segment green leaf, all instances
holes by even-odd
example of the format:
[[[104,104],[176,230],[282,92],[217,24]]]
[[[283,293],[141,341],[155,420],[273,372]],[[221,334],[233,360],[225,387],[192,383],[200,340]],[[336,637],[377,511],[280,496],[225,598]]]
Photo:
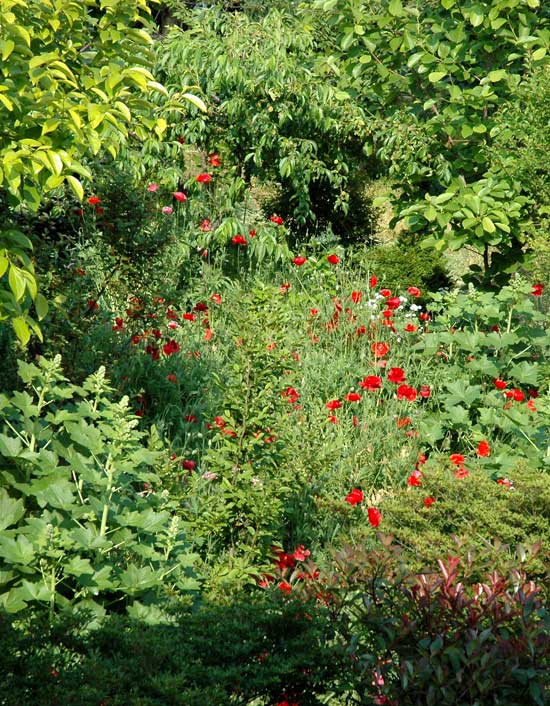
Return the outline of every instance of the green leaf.
[[[75,176],[71,175],[66,175],[65,177],[79,201],[82,201],[84,197],[84,190],[82,185],[80,181]]]
[[[496,229],[495,225],[491,219],[489,217],[485,216],[482,221],[482,225],[484,230],[489,233],[494,233]]]
[[[442,79],[447,75],[447,71],[433,71],[435,72],[431,72],[428,76],[428,80],[432,83],[436,83]]]
[[[539,61],[545,57],[547,52],[547,51],[545,47],[541,47],[533,52],[532,57],[531,57],[533,61]]]
[[[390,0],[389,7],[388,5],[388,10],[391,15],[395,17],[400,17],[406,14],[403,8],[401,0]]]
[[[22,317],[17,317],[11,320],[12,326],[17,337],[23,346],[26,346],[30,339],[31,332],[27,323]]]
[[[24,295],[26,287],[26,280],[21,270],[12,263],[10,266],[8,280],[10,288],[16,300],[17,301],[21,300]]]
[[[203,112],[207,113],[207,107],[203,100],[197,96],[191,93],[184,93],[182,97],[191,103],[196,107]]]
[[[2,557],[7,561],[14,564],[26,565],[30,564],[34,557],[35,553],[32,545],[24,535],[20,535],[15,539],[8,537],[0,537],[0,557]]]
[[[3,487],[0,491],[0,531],[2,531],[8,527],[18,522],[23,516],[25,511],[22,499],[16,500],[12,499]]]
[[[40,320],[44,319],[48,312],[48,303],[45,297],[41,294],[37,292],[34,302],[37,317]]]

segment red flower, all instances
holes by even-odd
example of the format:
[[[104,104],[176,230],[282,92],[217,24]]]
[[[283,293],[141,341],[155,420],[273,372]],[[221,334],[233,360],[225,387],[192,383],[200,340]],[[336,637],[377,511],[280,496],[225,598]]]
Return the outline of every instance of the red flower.
[[[100,207],[96,207],[95,212],[98,215],[103,215],[104,213],[104,208]]]
[[[431,315],[426,312],[422,312],[419,316],[419,318],[423,321],[430,321],[431,319]]]
[[[292,592],[292,587],[288,582],[282,581],[278,584],[278,589],[280,590],[287,595],[288,595]]]
[[[326,403],[325,407],[331,411],[333,411],[337,409],[342,407],[342,403],[337,399],[330,401]]]
[[[429,398],[431,394],[431,390],[429,385],[421,385],[419,392],[420,396],[423,398]]]
[[[190,471],[190,472],[194,471],[194,470],[196,466],[196,462],[192,460],[183,460],[181,464],[182,468],[183,468]]]
[[[256,233],[257,234],[255,230],[251,229],[250,231],[249,229],[249,236],[253,238],[254,237],[256,237]]]
[[[184,202],[187,200],[186,194],[180,191],[176,191],[172,193],[174,197],[177,201]]]
[[[389,310],[393,310],[397,309],[401,305],[401,301],[399,297],[391,297],[387,299],[386,304]]]
[[[211,229],[211,222],[209,219],[205,219],[200,223],[199,227],[201,231],[205,232],[209,232]]]
[[[398,428],[401,428],[410,424],[411,424],[411,420],[408,416],[403,418],[397,418],[396,423]]]
[[[95,311],[99,310],[99,305],[95,300],[91,299],[90,298],[87,302],[87,306],[90,311]]]
[[[199,183],[207,183],[211,182],[212,178],[211,174],[205,173],[201,173],[196,177],[196,181]]]
[[[523,392],[522,391],[518,389],[514,389],[513,392],[513,397],[514,401],[516,401],[521,402],[525,400],[525,396]]]
[[[123,330],[124,324],[123,319],[119,317],[115,317],[115,325],[112,326],[112,330],[115,331],[119,331]]]
[[[211,295],[210,299],[215,303],[218,305],[220,305],[222,300],[221,295],[215,293]]]
[[[95,196],[93,196],[88,198],[87,202],[92,205],[96,205],[100,203],[100,201],[99,197]]]
[[[459,467],[455,472],[454,474],[457,479],[462,479],[468,476],[469,475],[469,471],[465,468],[463,467]]]
[[[539,283],[540,284],[535,284],[532,286],[532,290],[531,294],[534,296],[542,296],[544,289],[544,285]]]
[[[508,383],[498,378],[493,380],[494,384],[494,385],[498,390],[502,390],[506,388]]]
[[[390,382],[397,384],[402,383],[405,379],[405,375],[404,370],[398,367],[394,367],[389,370],[387,377]]]
[[[380,294],[385,297],[390,297],[392,293],[390,289],[385,288],[380,290]]]
[[[358,291],[352,291],[351,295],[351,299],[354,303],[358,303],[361,301],[362,297],[362,292]]]
[[[375,357],[379,358],[383,358],[390,351],[390,347],[387,343],[383,342],[379,342],[377,343],[373,343],[371,347],[371,351],[373,352]]]
[[[417,469],[413,471],[413,472],[408,478],[406,483],[410,486],[417,487],[422,485],[421,481],[422,475],[422,473]]]
[[[196,423],[197,421],[197,417],[194,415],[189,415],[185,416],[184,420],[189,423]]]
[[[310,311],[310,315],[313,316],[317,316],[319,312],[318,313],[318,309],[314,308],[311,308]]]
[[[328,422],[334,424],[339,424],[339,422],[338,418],[334,415],[330,415],[328,418]]]
[[[417,393],[416,389],[405,384],[401,384],[397,389],[397,400],[407,399],[409,401],[416,401]]]
[[[352,402],[357,402],[361,400],[361,395],[358,393],[354,392],[350,392],[344,397],[345,401]]]
[[[407,332],[416,332],[417,330],[417,326],[413,325],[415,324],[407,324],[404,329]]]
[[[332,265],[337,265],[340,261],[340,260],[339,256],[335,254],[330,254],[332,255],[327,256],[327,261]]]
[[[526,405],[530,411],[534,412],[538,411],[536,409],[536,407],[532,399],[530,399],[527,403]]]
[[[477,450],[477,454],[482,457],[488,457],[490,454],[490,446],[487,441],[481,441],[478,445]]]
[[[513,481],[510,480],[505,478],[498,478],[496,482],[501,485],[508,488],[509,489],[513,489]]]
[[[369,522],[374,528],[378,527],[380,523],[382,518],[381,513],[378,509],[374,508],[368,508],[368,516]]]
[[[298,266],[302,266],[307,260],[307,258],[303,256],[298,256],[294,258],[293,257],[292,263]]]
[[[423,502],[424,506],[429,508],[436,500],[435,497],[431,496],[429,496],[425,498]]]
[[[370,287],[373,288],[377,285],[378,280],[376,276],[377,275],[374,275],[370,277],[369,284]]]
[[[462,454],[455,453],[450,455],[450,461],[455,465],[459,466],[464,462],[465,458]]]
[[[175,340],[171,340],[169,341],[163,345],[163,351],[166,356],[168,356],[174,353],[176,353],[180,351],[180,346]]]
[[[283,225],[283,218],[275,214],[270,217],[270,221],[278,225]]]
[[[295,560],[300,561],[305,561],[306,558],[311,554],[310,550],[305,549],[303,545],[299,545],[294,552],[292,556],[293,556]]]
[[[247,246],[247,242],[245,237],[241,235],[235,235],[232,239],[232,243],[236,245],[238,245]]]
[[[211,166],[216,167],[220,167],[221,165],[221,159],[219,155],[217,153],[213,152],[213,153],[208,154],[208,162]]]
[[[365,377],[362,381],[358,382],[360,387],[369,391],[373,391],[381,389],[382,381],[381,377],[373,375],[370,375]]]
[[[359,488],[355,488],[346,496],[345,501],[351,505],[354,506],[358,504],[363,501],[364,497],[363,493]]]
[[[192,313],[184,313],[182,316],[183,319],[189,321],[195,321],[196,319],[195,315]]]
[[[407,292],[413,297],[417,297],[421,296],[421,292],[419,288],[412,286],[407,289]]]

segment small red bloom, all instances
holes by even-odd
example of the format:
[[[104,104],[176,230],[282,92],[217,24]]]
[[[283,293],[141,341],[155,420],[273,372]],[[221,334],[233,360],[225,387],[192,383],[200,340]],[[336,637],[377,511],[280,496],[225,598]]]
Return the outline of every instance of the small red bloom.
[[[390,346],[386,343],[382,342],[373,343],[371,347],[371,351],[373,352],[375,357],[379,358],[383,358],[390,350]]]
[[[196,181],[199,183],[207,183],[211,182],[212,178],[211,174],[205,173],[201,173],[196,177]]]
[[[339,256],[335,254],[330,254],[332,255],[327,256],[327,261],[332,265],[337,265],[340,261],[340,260]]]
[[[398,428],[401,428],[410,424],[411,424],[411,420],[408,416],[403,418],[398,418],[396,422]]]
[[[358,291],[352,291],[351,295],[351,299],[354,303],[358,303],[361,301],[362,297],[362,292]]]
[[[544,289],[544,285],[540,284],[535,284],[532,286],[532,290],[531,294],[534,296],[542,296]]]
[[[494,385],[498,390],[502,390],[506,388],[508,383],[498,378],[493,380],[494,384]]]
[[[298,256],[294,258],[293,258],[292,262],[297,266],[302,266],[307,260],[307,258],[303,256]]]
[[[194,415],[189,415],[185,416],[184,420],[189,423],[196,423],[197,421],[197,417]]]
[[[296,549],[293,554],[294,559],[298,561],[305,561],[307,557],[311,554],[310,550],[305,549],[303,545],[299,545]]]
[[[436,500],[435,497],[431,496],[429,496],[425,498],[423,502],[424,506],[429,508]]]
[[[429,398],[431,394],[431,390],[429,385],[421,385],[419,392],[420,396],[423,398]]]
[[[222,299],[220,294],[213,293],[210,298],[215,304],[220,305],[222,300]]]
[[[166,356],[168,356],[174,353],[176,353],[180,351],[180,346],[175,340],[171,340],[169,341],[163,345],[163,351]]]
[[[235,235],[232,239],[232,243],[236,245],[248,246],[247,245],[247,241],[245,237],[241,235]]]
[[[417,297],[421,296],[421,292],[419,288],[412,286],[407,289],[407,291],[411,297]]]
[[[359,488],[355,488],[346,496],[345,501],[351,505],[354,506],[358,504],[363,501],[364,497],[363,493]]]
[[[330,401],[325,404],[325,407],[331,411],[333,411],[337,409],[342,407],[342,403],[337,399],[335,399]]]
[[[530,399],[526,404],[527,408],[531,411],[534,412],[538,411],[536,409],[536,407],[532,399]]]
[[[376,276],[377,275],[374,275],[370,277],[369,281],[369,285],[372,289],[373,288],[377,285],[378,280]]]
[[[174,193],[173,191],[173,196],[177,201],[184,202],[187,200],[187,196],[183,192],[179,191],[175,191]]]
[[[187,312],[182,315],[182,319],[193,322],[197,319],[193,313],[187,313]]]
[[[220,167],[221,165],[221,159],[220,157],[217,153],[213,152],[209,154],[208,155],[208,162],[211,166],[216,167]]]
[[[95,311],[99,310],[99,305],[95,300],[91,299],[90,298],[87,302],[87,306],[90,311]]]
[[[431,319],[431,315],[426,312],[422,312],[419,316],[419,318],[423,321],[430,321]]]
[[[288,582],[282,581],[278,584],[278,589],[280,590],[287,595],[289,595],[290,594],[292,590],[292,586]]]
[[[491,452],[490,446],[487,441],[481,441],[478,445],[477,450],[477,454],[482,457],[488,457],[490,454],[490,450]]]
[[[389,310],[395,310],[400,307],[401,303],[401,301],[399,297],[391,297],[386,300],[386,306],[387,306]]]
[[[417,326],[414,326],[416,325],[408,323],[404,328],[405,331],[408,332],[416,332],[417,330]]]
[[[380,523],[382,518],[381,513],[378,509],[374,508],[368,508],[368,516],[369,522],[374,528],[378,527]]]
[[[415,401],[417,397],[417,393],[416,389],[405,384],[403,384],[398,387],[396,392],[398,400],[406,399],[409,401]]]
[[[190,471],[190,472],[194,471],[194,470],[196,466],[196,462],[192,460],[185,460],[181,462],[182,469],[183,468]]]
[[[319,312],[318,309],[314,308],[311,308],[310,311],[310,315],[313,316],[317,316]]]
[[[283,225],[283,218],[275,214],[270,217],[270,221],[278,225]]]
[[[390,289],[385,288],[380,290],[380,294],[385,297],[390,297],[392,293]]]
[[[395,367],[390,369],[387,375],[388,380],[393,383],[397,384],[402,383],[405,379],[405,375],[404,370],[398,367]]]
[[[251,229],[250,231],[249,229],[249,236],[253,238],[256,237],[257,234],[255,230]]]
[[[462,454],[455,453],[450,455],[450,461],[455,465],[459,466],[464,462],[465,458]]]
[[[96,205],[100,203],[100,201],[99,197],[95,196],[93,196],[88,198],[88,203],[92,205]]]
[[[123,330],[124,324],[123,319],[119,317],[115,317],[115,325],[112,326],[112,330],[115,331],[121,331]]]
[[[211,231],[211,221],[208,219],[204,219],[200,224],[199,226],[200,230],[204,232],[208,232]]]
[[[513,483],[514,482],[506,478],[498,478],[496,482],[501,485],[509,489],[513,489],[514,488]]]
[[[358,382],[360,387],[369,391],[373,391],[381,389],[382,381],[381,377],[373,375],[370,375],[365,377],[362,381]]]
[[[361,400],[361,395],[358,393],[354,392],[350,392],[344,397],[345,401],[352,402],[357,402]]]
[[[422,476],[422,473],[417,469],[413,471],[413,473],[408,477],[407,481],[407,485],[415,487],[423,485],[422,484],[421,480]]]
[[[464,467],[460,467],[454,472],[455,478],[459,479],[463,479],[469,475],[469,471]]]
[[[104,208],[100,207],[96,207],[95,212],[98,215],[103,215],[104,213]]]

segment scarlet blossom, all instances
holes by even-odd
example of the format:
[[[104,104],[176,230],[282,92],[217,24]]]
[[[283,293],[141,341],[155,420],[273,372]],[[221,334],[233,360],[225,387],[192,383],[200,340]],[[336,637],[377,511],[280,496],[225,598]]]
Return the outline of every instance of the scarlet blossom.
[[[514,488],[513,481],[510,480],[506,478],[498,478],[496,482],[501,485],[509,489],[513,489]]]
[[[409,323],[404,327],[404,331],[409,332],[416,332],[417,330],[417,326],[414,325]]]
[[[307,260],[307,258],[303,256],[298,256],[293,258],[292,263],[298,266],[302,266]]]
[[[419,391],[420,396],[425,399],[430,397],[431,395],[431,389],[429,385],[421,385]]]
[[[427,458],[425,454],[419,454],[419,456],[417,462],[417,466],[425,464],[427,460]]]
[[[490,450],[491,452],[490,446],[487,441],[484,440],[479,443],[477,448],[477,452],[478,456],[484,457],[488,457],[490,454]]]
[[[416,401],[417,393],[416,389],[405,384],[403,384],[398,387],[396,392],[398,400],[406,399],[409,401]]]
[[[166,356],[168,356],[174,353],[176,353],[180,351],[180,346],[175,340],[171,340],[169,341],[163,345],[163,351]]]
[[[423,321],[430,321],[431,319],[431,315],[426,312],[422,312],[421,314],[420,312],[419,318]]]
[[[342,403],[337,399],[335,399],[330,401],[325,404],[325,407],[331,411],[333,411],[337,409],[342,407]]]
[[[502,390],[506,388],[508,383],[498,378],[493,380],[494,385],[498,390]]]
[[[249,236],[253,238],[254,236],[255,238],[257,234],[255,230],[251,229],[250,231],[249,229]]]
[[[182,136],[178,136],[177,139],[178,143],[183,144],[185,143],[185,141],[183,137]]]
[[[421,292],[419,288],[413,286],[409,287],[408,287],[407,291],[409,295],[413,297],[417,297],[421,296]]]
[[[275,214],[274,214],[270,217],[270,221],[278,225],[283,225],[283,221],[284,222],[282,217]]]
[[[411,420],[408,416],[403,418],[397,418],[396,423],[398,428],[401,428],[410,424],[411,424]]]
[[[405,375],[404,370],[398,367],[394,367],[389,370],[387,376],[388,380],[393,383],[397,384],[402,383],[405,379]]]
[[[537,411],[536,407],[532,399],[530,399],[526,404],[527,407],[530,411],[535,412]]]
[[[80,267],[75,269],[75,274],[79,275],[80,276],[84,276],[86,275],[86,271],[82,268],[81,269]]]
[[[534,296],[542,296],[544,289],[544,285],[539,283],[533,285],[531,294]]]
[[[356,331],[356,335],[359,336],[365,335],[367,330],[365,325],[360,325],[362,326],[357,327]]]
[[[382,517],[381,513],[378,509],[374,508],[368,508],[368,519],[371,526],[375,528],[378,527],[381,521]]]
[[[197,319],[193,313],[186,313],[188,312],[184,313],[183,312],[182,319],[193,322]]]
[[[211,182],[212,178],[211,174],[205,173],[201,173],[196,177],[196,181],[199,183],[207,183]]]
[[[393,311],[389,309],[382,311],[382,316],[386,319],[391,319],[391,318],[393,315]],[[386,322],[383,322],[383,324],[386,324]]]
[[[214,301],[215,304],[220,305],[222,300],[222,298],[220,294],[215,293],[210,296],[210,298],[213,302]]]
[[[515,389],[511,391],[506,391],[504,394],[506,398],[511,399],[515,401],[521,402],[524,401],[525,397],[524,393],[520,390],[519,389]]]
[[[208,306],[205,302],[199,301],[194,307],[194,311],[200,312],[204,312],[208,310]]]
[[[381,389],[382,381],[381,377],[373,375],[370,375],[365,377],[362,381],[358,382],[360,387],[369,391],[373,391]]]
[[[91,205],[96,205],[100,203],[100,198],[96,196],[92,196],[87,199],[87,202]]]
[[[220,167],[221,165],[221,159],[220,157],[217,153],[213,152],[209,154],[208,155],[208,162],[211,166],[216,167]]]
[[[292,590],[292,586],[288,582],[282,581],[278,584],[278,589],[280,590],[287,595],[289,595],[290,594]]]
[[[158,189],[159,188],[157,183],[152,183],[148,185],[147,190],[152,193],[156,192]]]
[[[192,472],[195,468],[196,466],[196,462],[192,460],[183,460],[181,463],[182,468],[183,468]]]
[[[462,454],[456,453],[450,455],[450,461],[455,465],[459,466],[464,462],[465,458]]]
[[[213,331],[209,328],[208,327],[205,331],[204,338],[205,341],[210,341],[213,335]]]
[[[353,506],[354,506],[362,502],[364,498],[363,492],[359,489],[355,487],[346,497],[344,501]]]
[[[330,415],[328,418],[328,422],[334,424],[339,424],[339,422],[338,418],[334,415]]]
[[[390,347],[387,343],[383,342],[376,342],[378,343],[373,343],[371,347],[371,351],[373,352],[375,357],[379,358],[383,358],[390,351]]]
[[[421,479],[422,477],[422,473],[417,469],[415,470],[414,470],[412,474],[408,477],[407,482],[408,485],[413,487],[417,487],[422,485]]]
[[[115,317],[115,325],[112,326],[112,330],[115,331],[119,331],[123,330],[124,324],[123,319],[119,317]]]
[[[463,467],[459,467],[454,473],[455,478],[459,479],[463,479],[465,478],[469,475],[469,471],[465,468]]]
[[[357,427],[359,423],[359,422],[358,418],[354,415],[352,417],[352,423],[354,427]]]
[[[311,308],[310,311],[310,315],[313,316],[317,316],[319,312],[318,309],[314,308]]]
[[[369,281],[369,285],[372,289],[373,288],[377,285],[378,281],[377,277],[378,276],[374,275],[370,277]]]
[[[184,417],[184,421],[188,423],[196,423],[197,421],[197,417],[194,415],[187,415]]]
[[[289,568],[294,568],[296,564],[295,558],[290,554],[276,547],[272,547],[272,550],[276,556],[273,561],[280,569]]]
[[[362,292],[360,291],[352,291],[351,296],[351,300],[356,304],[360,302],[362,298]]]
[[[187,196],[183,192],[179,191],[175,191],[174,193],[173,191],[173,196],[177,201],[184,202],[187,200]]]
[[[303,545],[299,545],[295,550],[293,554],[294,559],[298,561],[305,561],[307,557],[311,554],[310,550],[306,549],[305,549]]]
[[[166,206],[162,207],[162,213],[165,215],[171,215],[173,212],[173,208],[169,206]]]
[[[199,229],[204,232],[208,232],[211,231],[211,222],[209,219],[205,219],[199,224]]]
[[[284,296],[291,287],[291,284],[289,283],[282,283],[280,289],[280,293]]]
[[[140,341],[141,340],[141,336],[137,334],[136,334],[131,337],[131,342],[133,345],[137,345]]]
[[[361,400],[361,395],[358,393],[354,392],[350,392],[344,397],[345,401],[352,402],[357,402]]]
[[[397,309],[401,305],[401,301],[399,297],[389,297],[386,302],[386,307],[387,305],[388,309],[393,310]]]
[[[390,297],[392,293],[390,289],[385,288],[380,290],[380,294],[384,297]]]
[[[235,235],[232,239],[232,243],[236,245],[238,245],[247,246],[247,242],[245,237],[241,235]]]
[[[327,261],[332,265],[337,265],[340,261],[340,260],[339,256],[335,254],[332,254],[327,256]]]
[[[429,497],[424,498],[423,502],[424,506],[428,508],[436,501],[435,497],[431,496],[427,496]]]
[[[95,311],[99,310],[99,305],[95,300],[91,299],[90,298],[87,302],[87,306],[90,311]]]

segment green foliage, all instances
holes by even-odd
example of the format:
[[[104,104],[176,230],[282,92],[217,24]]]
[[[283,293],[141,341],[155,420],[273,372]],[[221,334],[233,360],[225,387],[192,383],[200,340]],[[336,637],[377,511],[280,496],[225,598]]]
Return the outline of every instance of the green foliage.
[[[175,590],[183,591],[195,588],[197,583],[186,575],[194,560],[188,551],[181,517],[177,516],[153,467],[159,463],[159,452],[143,444],[143,434],[136,430],[137,421],[128,408],[128,398],[113,403],[103,369],[86,379],[82,386],[70,385],[62,375],[60,356],[51,361],[40,359],[38,366],[21,362],[18,370],[27,390],[0,397],[3,420],[0,446],[3,486],[0,496],[3,535],[0,544],[1,607],[8,612],[18,612],[30,605],[48,606],[51,617],[57,609],[86,608],[100,614],[107,608],[119,609],[126,606],[136,615],[147,614],[148,606]]]

